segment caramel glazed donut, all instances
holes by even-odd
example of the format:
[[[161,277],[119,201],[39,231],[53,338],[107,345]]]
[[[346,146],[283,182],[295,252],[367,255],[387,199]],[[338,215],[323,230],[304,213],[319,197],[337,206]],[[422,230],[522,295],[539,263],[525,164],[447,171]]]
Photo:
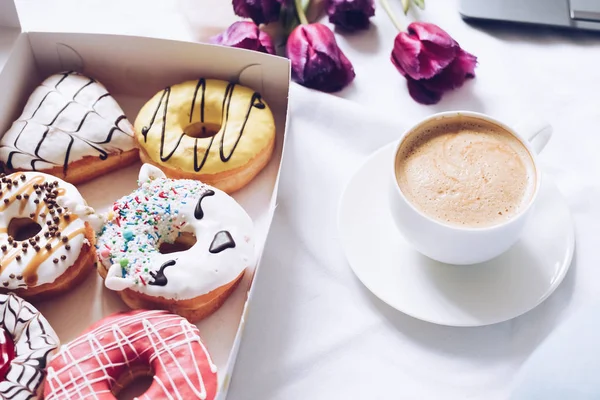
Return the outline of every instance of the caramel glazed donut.
[[[47,320],[43,317],[35,307],[13,294],[0,295],[0,398],[7,400],[25,400],[41,398],[46,370],[46,365],[56,352],[59,346],[59,339]]]
[[[242,188],[266,166],[272,155],[275,141],[275,124],[270,108],[260,95],[247,87],[219,80],[199,79],[178,84],[157,93],[140,111],[135,122],[135,138],[140,150],[140,157],[143,162],[159,166],[169,178],[196,179],[230,193]]]
[[[133,128],[117,103],[102,84],[75,71],[49,76],[31,95],[25,106],[21,115],[4,135],[0,141],[0,163],[7,172],[22,171],[38,171],[53,175],[75,184],[90,180],[117,168],[130,164],[138,159],[138,155],[133,136]]]
[[[85,333],[62,348],[60,352],[50,363],[44,388],[44,400],[100,399],[105,400],[113,399],[131,382],[140,376],[153,376],[152,383],[146,392],[135,398],[145,400],[190,400],[195,399],[214,400],[217,390],[217,370],[199,336],[198,328],[179,316],[156,310],[141,310],[132,312],[115,314],[96,323]]]
[[[95,255],[93,226],[83,220],[80,216],[94,222],[93,210],[86,203],[74,186],[48,174],[33,172],[22,172],[5,176],[1,173],[0,186],[0,292],[12,291],[25,298],[46,297],[68,290],[93,269]]]
[[[206,317],[221,306],[239,282],[246,268],[255,262],[252,220],[235,200],[219,190],[194,180],[175,180],[166,178],[163,172],[151,165],[145,163],[140,170],[139,189],[117,201],[107,223],[98,235],[97,248],[99,259],[98,271],[105,280],[106,287],[118,291],[124,302],[132,308],[165,309],[195,321]],[[181,245],[187,245],[187,250],[181,251]]]

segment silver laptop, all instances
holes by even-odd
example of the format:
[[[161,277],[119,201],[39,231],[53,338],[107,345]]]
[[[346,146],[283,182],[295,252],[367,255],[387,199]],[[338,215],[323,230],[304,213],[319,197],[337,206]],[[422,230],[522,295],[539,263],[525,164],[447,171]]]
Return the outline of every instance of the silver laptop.
[[[460,12],[464,19],[477,19],[516,22],[568,28],[600,31],[600,0],[460,0]]]

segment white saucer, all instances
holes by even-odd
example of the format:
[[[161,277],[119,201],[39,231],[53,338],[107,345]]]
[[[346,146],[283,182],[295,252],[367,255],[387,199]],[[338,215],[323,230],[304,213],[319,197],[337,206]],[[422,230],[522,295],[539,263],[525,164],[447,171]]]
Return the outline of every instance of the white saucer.
[[[389,209],[387,196],[390,160],[394,147],[393,143],[383,147],[372,155],[350,180],[341,198],[338,219],[340,239],[351,268],[366,287],[387,304],[415,318],[437,324],[453,326],[479,326],[497,323],[514,318],[534,308],[547,298],[560,284],[568,271],[574,251],[574,232],[573,221],[565,199],[548,176],[544,176],[536,206],[519,241],[509,251],[495,259],[482,264],[463,266],[443,264],[432,260],[415,251],[404,239],[394,224]]]

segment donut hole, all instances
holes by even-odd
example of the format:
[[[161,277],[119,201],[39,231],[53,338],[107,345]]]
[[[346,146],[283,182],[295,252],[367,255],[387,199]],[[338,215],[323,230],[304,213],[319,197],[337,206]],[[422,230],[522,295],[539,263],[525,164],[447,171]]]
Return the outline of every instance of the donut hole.
[[[135,366],[129,371],[121,375],[116,381],[117,383],[113,386],[112,391],[113,395],[119,400],[132,400],[138,398],[142,398],[144,393],[149,389],[153,381],[154,373],[150,367],[143,365],[145,366]]]
[[[194,246],[197,240],[194,234],[187,232],[182,232],[173,243],[162,242],[159,246],[159,252],[162,254],[169,254],[171,253],[185,251],[189,249]]]
[[[23,241],[28,239],[34,236],[40,232],[42,228],[37,222],[30,218],[12,218],[8,226],[7,231],[8,235],[13,237],[16,241]]]
[[[209,138],[214,136],[220,131],[221,127],[219,124],[215,124],[200,122],[196,122],[189,125],[184,129],[184,133],[188,136],[195,138]]]

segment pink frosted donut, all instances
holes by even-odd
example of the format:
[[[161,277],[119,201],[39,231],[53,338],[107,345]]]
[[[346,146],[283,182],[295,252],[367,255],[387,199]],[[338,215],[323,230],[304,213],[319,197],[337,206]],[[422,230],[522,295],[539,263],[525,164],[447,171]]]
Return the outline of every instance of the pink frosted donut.
[[[48,368],[44,394],[46,400],[85,398],[106,400],[115,398],[119,391],[138,376],[153,375],[153,383],[139,399],[196,399],[211,400],[215,398],[217,390],[217,379],[216,368],[200,338],[197,327],[182,317],[159,310],[139,310],[132,312],[115,314],[96,323],[85,333],[61,349],[51,362]]]

